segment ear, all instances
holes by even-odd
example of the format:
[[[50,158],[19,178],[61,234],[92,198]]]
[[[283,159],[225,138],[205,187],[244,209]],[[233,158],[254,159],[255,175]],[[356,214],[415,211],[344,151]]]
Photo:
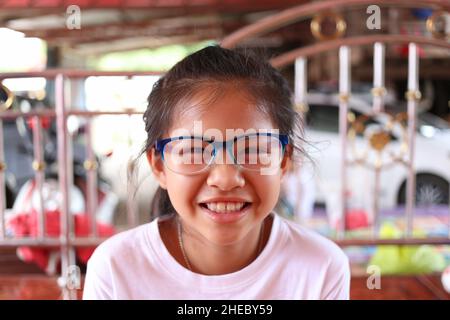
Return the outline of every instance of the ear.
[[[160,155],[156,152],[155,148],[151,148],[150,150],[147,150],[146,155],[149,164],[154,175],[158,181],[161,188],[166,189],[167,189],[166,178],[166,173],[165,173],[163,161]]]
[[[281,171],[281,177],[282,179],[289,170],[290,172],[290,170],[292,166],[292,161],[293,149],[291,145],[289,143],[286,147],[280,167]]]

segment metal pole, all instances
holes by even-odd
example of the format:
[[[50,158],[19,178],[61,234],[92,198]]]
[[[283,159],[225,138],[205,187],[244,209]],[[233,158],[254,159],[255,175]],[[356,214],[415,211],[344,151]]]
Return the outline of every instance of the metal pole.
[[[373,109],[375,113],[379,113],[384,111],[384,96],[386,91],[384,81],[385,83],[385,48],[384,44],[378,42],[374,43],[374,60],[373,64],[374,68],[374,74],[372,94],[373,96]]]
[[[350,56],[351,52],[349,47],[343,46],[339,48],[339,95],[340,99],[339,106],[339,129],[341,144],[341,162],[340,166],[341,186],[340,199],[341,197],[341,222],[337,237],[342,240],[345,236],[346,222],[347,175],[347,130],[348,124],[347,120],[349,95],[351,91],[351,61]]]
[[[121,111],[96,111],[74,110],[66,110],[66,115],[73,115],[86,117],[86,118],[99,116],[102,115],[141,115],[144,113],[140,111],[127,110]],[[19,117],[24,117],[29,118],[37,116],[44,117],[55,117],[55,111],[51,110],[41,110],[25,112],[8,110],[0,113],[0,119],[15,119]]]
[[[419,62],[417,45],[411,42],[409,45],[408,70],[408,90],[406,94],[407,102],[408,126],[408,139],[409,151],[408,174],[407,184],[406,205],[406,237],[411,239],[413,231],[413,223],[415,199],[415,192],[416,186],[414,162],[415,154],[415,142],[416,120],[416,112],[417,102],[420,98],[419,83]]]
[[[6,164],[4,158],[4,138],[3,121],[4,120],[0,119],[0,241],[6,237],[5,222],[5,212],[6,204],[5,191],[6,193],[4,172],[6,169]]]
[[[64,95],[64,75],[57,75],[55,79],[56,110],[58,154],[58,171],[60,190],[62,194],[60,222],[61,265],[61,282],[63,297],[66,300],[73,298],[73,292],[67,285],[67,278],[71,262],[70,250],[69,249],[71,236],[69,218],[70,213],[69,208],[69,183],[67,159],[68,149],[67,119],[66,119]]]
[[[20,246],[35,247],[56,247],[60,246],[61,242],[58,238],[51,237],[47,237],[43,239],[39,239],[28,237],[24,238],[10,238],[0,241],[0,247],[16,247]],[[89,237],[81,237],[79,238],[71,238],[69,243],[73,246],[82,246],[80,247],[89,246],[97,246],[108,238],[102,237],[95,237],[97,238]]]
[[[298,113],[303,117],[308,110],[307,103],[307,59],[304,57],[298,57],[295,62],[295,87],[294,94],[295,108]],[[302,208],[301,205],[304,200],[304,192],[302,184],[302,174],[303,166],[294,166],[292,174],[294,175],[297,180],[298,196],[294,205],[294,216],[297,220],[298,223],[302,224],[307,221],[303,221],[303,213],[301,212]]]
[[[378,200],[378,196],[380,193],[380,179],[381,169],[377,164],[375,168],[375,179],[374,184],[375,184],[374,188],[373,203],[373,210],[374,220],[373,237],[374,239],[378,238],[378,232],[380,224],[379,207]],[[381,154],[380,157],[381,159]]]
[[[136,211],[136,205],[135,207],[134,197],[136,190],[133,179],[128,179],[127,182],[127,211],[128,225],[130,229],[138,224],[138,219]],[[132,141],[131,136],[132,121],[132,117],[130,114],[128,117],[128,142],[129,150],[131,150]],[[136,168],[132,168],[133,172]]]
[[[91,231],[91,236],[95,237],[97,236],[96,215],[98,199],[97,198],[97,187],[98,183],[97,178],[97,164],[93,150],[92,141],[92,122],[91,118],[88,118],[85,128],[86,128],[86,146],[87,158],[84,164],[84,166],[87,171],[87,196],[88,212],[90,217]]]
[[[386,93],[385,84],[385,45],[377,41],[374,45],[374,59],[373,63],[374,71],[372,95],[373,97],[373,110],[375,114],[384,112],[384,97]],[[375,169],[375,174],[373,202],[373,213],[374,219],[373,234],[373,238],[377,238],[380,223],[378,198],[380,190],[380,174],[382,158],[379,153]]]
[[[307,61],[305,57],[300,57],[295,60],[295,91],[294,97],[296,106],[299,112],[305,112],[304,109],[307,103]]]
[[[44,161],[42,143],[42,139],[41,120],[39,116],[35,116],[32,120],[34,122],[33,129],[33,138],[34,156],[33,169],[35,170],[36,188],[38,195],[38,226],[39,224],[38,233],[38,238],[43,239],[45,236],[45,229],[46,221],[44,205],[43,192],[43,186],[45,178],[45,165]]]

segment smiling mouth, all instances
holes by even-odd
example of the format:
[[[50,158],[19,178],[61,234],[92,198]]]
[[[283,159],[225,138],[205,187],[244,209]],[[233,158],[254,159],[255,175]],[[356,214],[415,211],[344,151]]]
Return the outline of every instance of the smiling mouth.
[[[222,214],[236,213],[241,212],[248,208],[251,204],[251,202],[209,202],[207,203],[199,203],[200,207],[201,207],[215,213]]]

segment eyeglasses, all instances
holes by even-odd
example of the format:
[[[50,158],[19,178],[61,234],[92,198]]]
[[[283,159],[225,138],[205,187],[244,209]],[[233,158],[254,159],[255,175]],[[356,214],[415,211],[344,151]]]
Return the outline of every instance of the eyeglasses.
[[[214,163],[229,163],[228,157],[223,158],[224,152],[218,152],[222,148],[226,149],[232,161],[231,163],[245,170],[266,172],[278,168],[282,161],[286,146],[289,140],[287,135],[273,134],[275,133],[256,133],[239,136],[227,141],[217,141],[203,137],[193,136],[181,136],[158,140],[155,144],[155,150],[161,153],[163,162],[168,169],[174,172],[186,175],[196,174],[206,170]]]

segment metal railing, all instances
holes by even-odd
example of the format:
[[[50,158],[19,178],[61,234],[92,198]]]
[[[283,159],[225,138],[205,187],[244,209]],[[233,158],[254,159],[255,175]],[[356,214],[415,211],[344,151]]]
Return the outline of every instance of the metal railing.
[[[0,79],[43,77],[49,79],[54,78],[55,84],[55,107],[48,110],[35,110],[24,112],[4,108],[0,114],[0,246],[9,247],[29,246],[34,247],[59,247],[61,254],[61,275],[59,283],[61,286],[64,299],[76,299],[76,291],[67,284],[67,277],[70,273],[71,267],[76,266],[75,255],[75,247],[96,246],[106,239],[99,236],[96,226],[97,186],[97,161],[93,150],[92,139],[91,118],[106,115],[139,115],[143,112],[128,110],[118,112],[106,111],[98,111],[74,110],[68,109],[65,99],[65,82],[69,79],[86,78],[92,76],[124,76],[128,77],[150,75],[161,75],[161,72],[112,72],[69,70],[47,70],[41,72],[19,73],[6,73],[0,74]],[[6,167],[3,140],[4,142],[3,120],[8,119],[15,119],[21,117],[28,119],[34,119],[35,123],[32,127],[34,159],[32,165],[35,172],[36,189],[38,196],[38,229],[36,237],[8,237],[5,231],[5,171]],[[87,122],[85,127],[86,141],[86,159],[83,166],[87,172],[87,190],[86,194],[87,206],[87,213],[90,218],[89,235],[85,237],[75,236],[74,231],[74,219],[69,210],[70,203],[69,188],[73,183],[72,174],[73,170],[72,163],[73,158],[70,138],[67,127],[67,120],[70,115],[74,115],[86,118]],[[43,143],[41,122],[43,117],[56,120],[57,130],[57,153],[59,186],[62,195],[60,213],[60,230],[59,237],[49,237],[46,232],[46,216],[43,203],[43,188],[45,163],[43,157]],[[127,203],[128,228],[135,227],[138,223],[137,214],[132,205],[134,190],[128,190]],[[129,183],[128,187],[132,187]]]
[[[62,276],[67,275],[71,266],[76,264],[74,251],[77,246],[90,246],[99,244],[104,238],[99,237],[94,223],[97,201],[96,190],[97,186],[96,161],[91,142],[92,134],[90,118],[103,115],[132,115],[141,113],[130,110],[119,112],[99,112],[75,110],[68,109],[65,99],[65,80],[93,76],[124,76],[161,75],[154,72],[97,72],[73,70],[48,70],[40,72],[0,74],[0,80],[9,78],[40,77],[55,79],[55,105],[53,110],[22,112],[9,109],[0,113],[0,246],[55,246],[61,248],[62,260]],[[450,231],[448,237],[434,238],[414,238],[412,234],[414,214],[414,194],[415,188],[414,155],[417,101],[420,95],[418,84],[418,64],[417,43],[450,49],[450,44],[445,40],[416,36],[394,35],[375,35],[370,36],[335,39],[320,42],[285,53],[270,60],[274,66],[281,67],[295,62],[297,66],[296,101],[298,107],[307,103],[306,65],[308,57],[334,48],[339,48],[340,63],[339,74],[339,114],[341,149],[341,220],[345,222],[346,205],[344,200],[347,187],[347,168],[350,163],[347,158],[348,104],[351,88],[350,56],[351,46],[357,46],[374,44],[377,57],[383,52],[385,43],[409,43],[409,76],[407,96],[408,132],[408,158],[406,162],[408,172],[406,215],[406,233],[403,239],[380,239],[375,236],[369,239],[345,239],[345,223],[341,224],[336,242],[342,246],[426,244],[450,244]],[[37,124],[33,129],[34,159],[33,165],[39,196],[38,236],[34,238],[7,238],[5,231],[5,167],[3,139],[3,120],[17,117],[34,118]],[[71,143],[67,128],[67,119],[71,114],[87,118],[86,134],[87,148],[85,167],[87,171],[87,212],[91,219],[90,235],[86,237],[76,237],[73,231],[73,220],[69,210],[70,199],[68,193],[72,175],[72,166]],[[61,228],[58,239],[47,237],[45,227],[46,223],[42,200],[43,168],[42,138],[39,123],[43,117],[50,117],[57,120],[58,171],[59,185],[62,192],[62,207],[60,219]],[[289,9],[255,23],[225,38],[222,42],[222,46],[233,47],[245,39],[255,36],[297,20],[337,6],[372,4],[373,1],[348,0],[346,1],[326,1],[316,2]],[[377,74],[374,84],[374,113],[383,113],[384,69],[384,58],[382,54],[375,64],[374,74]],[[128,190],[127,209],[129,227],[135,226],[137,222],[132,196],[135,190]],[[403,5],[435,6],[448,10],[450,5],[447,1],[403,1]],[[71,299],[76,298],[75,292],[62,282],[64,298]],[[377,1],[382,4],[397,5],[400,1]]]
[[[418,45],[423,45],[442,48],[450,51],[450,36],[437,33],[435,27],[437,18],[450,10],[450,5],[448,1],[435,0],[431,1],[355,0],[327,0],[299,5],[261,19],[225,37],[221,42],[221,46],[229,48],[237,47],[252,38],[263,35],[296,22],[311,18],[311,33],[317,41],[271,58],[270,63],[277,68],[282,68],[295,63],[295,102],[300,113],[307,108],[307,62],[309,57],[335,49],[339,49],[339,132],[341,144],[340,181],[340,225],[335,242],[342,246],[379,245],[390,244],[397,245],[420,244],[450,244],[450,206],[449,208],[448,237],[413,238],[413,228],[415,204],[416,177],[414,168],[416,119],[417,104],[421,96],[419,89],[419,64]],[[372,238],[362,239],[346,239],[346,193],[348,189],[348,181],[347,170],[349,166],[357,164],[349,160],[347,156],[348,147],[349,101],[351,94],[351,66],[350,57],[351,47],[374,45],[374,82],[372,90],[373,100],[372,115],[384,113],[384,96],[386,92],[384,85],[384,49],[386,44],[408,44],[409,51],[408,62],[408,83],[405,95],[407,102],[407,137],[408,155],[406,161],[397,161],[407,167],[406,206],[405,213],[406,231],[402,239],[381,239],[376,235],[380,220],[377,200],[374,204],[374,221]],[[432,36],[396,34],[373,34],[345,37],[346,21],[338,11],[347,11],[376,4],[385,7],[410,8],[434,8],[436,13],[429,17],[425,26]],[[336,34],[326,35],[321,32],[321,22],[326,18],[334,20],[336,27]],[[376,179],[376,191],[382,165],[375,165]]]

